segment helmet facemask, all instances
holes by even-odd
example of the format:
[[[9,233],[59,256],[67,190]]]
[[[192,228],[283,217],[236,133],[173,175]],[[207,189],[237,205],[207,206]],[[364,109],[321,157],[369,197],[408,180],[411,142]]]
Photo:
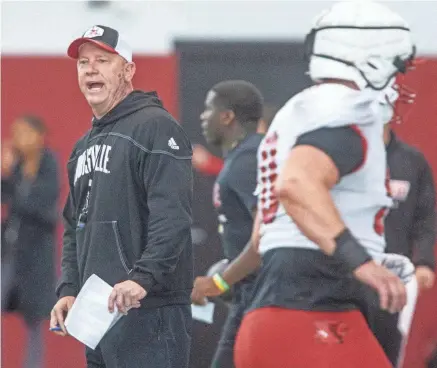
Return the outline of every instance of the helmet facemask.
[[[384,94],[384,101],[383,105],[385,105],[391,109],[391,119],[387,121],[387,123],[394,124],[401,124],[406,121],[412,110],[412,105],[415,101],[417,95],[415,91],[406,84],[405,79],[406,79],[404,73],[397,76],[396,80],[392,86],[387,88]],[[426,61],[417,59],[408,65],[406,71],[411,71],[415,69],[417,65],[424,63]]]

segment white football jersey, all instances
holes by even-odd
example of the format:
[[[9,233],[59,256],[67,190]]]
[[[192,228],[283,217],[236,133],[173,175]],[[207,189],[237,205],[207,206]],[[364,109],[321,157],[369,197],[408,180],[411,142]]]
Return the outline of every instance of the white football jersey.
[[[285,247],[307,248],[319,250],[320,248],[302,233],[279,202],[274,193],[275,181],[299,135],[324,127],[332,128],[352,125],[361,135],[365,152],[365,159],[362,165],[352,173],[342,177],[338,184],[331,189],[332,198],[345,224],[373,257],[384,252],[385,244],[383,223],[386,214],[392,203],[389,196],[385,146],[383,140],[383,123],[379,102],[381,92],[370,90],[358,91],[339,84],[321,84],[309,88],[290,99],[276,115],[258,150],[258,209],[261,213],[263,220],[261,227],[260,252],[264,253],[271,249]]]

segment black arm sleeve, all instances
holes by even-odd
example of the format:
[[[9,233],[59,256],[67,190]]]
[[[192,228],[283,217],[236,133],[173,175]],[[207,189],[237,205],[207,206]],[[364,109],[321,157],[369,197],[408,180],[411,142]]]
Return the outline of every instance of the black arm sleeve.
[[[329,128],[322,128],[303,134],[299,136],[294,146],[303,145],[309,145],[321,150],[325,153],[332,159],[339,171],[340,177],[347,175],[358,169],[362,164],[364,162],[366,153],[363,144],[363,137],[356,130],[349,126],[345,127]]]
[[[257,204],[257,197],[254,193],[257,185],[257,157],[256,152],[246,152],[237,157],[233,163],[229,182],[232,189],[237,195],[245,206],[251,216]]]
[[[77,260],[76,241],[76,226],[77,222],[75,216],[75,212],[73,199],[71,193],[69,193],[63,212],[63,222],[64,226],[62,255],[61,264],[62,275],[57,287],[56,293],[59,298],[66,296],[76,296],[79,292],[80,286],[79,288],[80,283]]]
[[[147,227],[148,231],[146,248],[139,260],[135,263],[131,278],[148,291],[156,284],[164,284],[167,275],[173,273],[179,261],[181,254],[185,247],[191,246],[192,202],[193,179],[192,166],[192,153],[191,144],[182,129],[174,122],[162,118],[159,122],[159,127],[154,140],[152,152],[144,155],[147,161],[142,173],[144,185],[147,195],[147,203],[149,215]]]
[[[434,181],[432,175],[431,169],[423,155],[417,191],[418,195],[414,216],[414,222],[412,232],[412,238],[415,249],[414,263],[416,266],[423,265],[427,266],[434,270],[435,264],[435,254],[434,249],[436,238],[436,198]]]

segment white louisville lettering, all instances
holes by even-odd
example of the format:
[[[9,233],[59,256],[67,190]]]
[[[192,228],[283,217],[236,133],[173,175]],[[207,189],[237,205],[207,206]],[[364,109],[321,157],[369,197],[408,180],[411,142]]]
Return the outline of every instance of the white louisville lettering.
[[[75,172],[74,185],[81,177],[94,171],[101,172],[106,174],[110,174],[108,167],[110,160],[110,152],[112,147],[108,145],[94,145],[82,153],[77,160],[77,164]]]

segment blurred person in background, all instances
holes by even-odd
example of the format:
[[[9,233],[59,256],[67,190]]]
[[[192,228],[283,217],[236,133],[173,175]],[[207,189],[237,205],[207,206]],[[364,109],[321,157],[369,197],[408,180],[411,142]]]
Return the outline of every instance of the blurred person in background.
[[[43,366],[43,338],[42,321],[46,319],[55,300],[55,295],[53,291],[55,280],[54,258],[55,252],[55,239],[58,216],[58,202],[60,185],[57,157],[45,146],[46,130],[43,119],[30,115],[19,117],[12,125],[12,135],[10,140],[3,143],[1,165],[2,202],[7,208],[7,218],[5,222],[4,238],[2,244],[2,311],[17,311],[24,319],[28,332],[27,354],[25,362],[27,368],[38,368]]]
[[[193,167],[201,173],[206,175],[217,176],[223,168],[223,159],[214,155],[207,150],[203,145],[199,144],[195,144],[193,147]],[[265,104],[263,110],[263,116],[260,120],[257,127],[257,133],[262,134],[266,133],[278,109],[277,106]]]
[[[78,84],[93,113],[92,126],[77,142],[67,165],[70,191],[64,210],[64,234],[62,258],[62,273],[57,289],[58,300],[51,313],[51,329],[60,328],[56,333],[65,337],[68,333],[63,322],[82,287],[93,273],[113,287],[108,303],[109,313],[117,310],[125,315],[107,332],[95,349],[86,348],[87,368],[121,367],[138,368],[149,367],[188,368],[192,323],[190,294],[193,284],[193,266],[191,233],[192,215],[192,148],[184,130],[164,108],[156,93],[134,90],[132,82],[136,69],[130,46],[124,41],[117,30],[101,25],[95,25],[71,43],[67,55],[77,61]]]
[[[436,239],[436,202],[435,187],[431,168],[421,151],[399,139],[392,129],[393,124],[399,123],[406,117],[399,114],[402,104],[414,102],[415,95],[401,83],[397,83],[387,97],[391,103],[386,104],[386,119],[387,123],[384,128],[384,140],[386,147],[388,164],[390,175],[390,192],[394,203],[387,215],[385,222],[385,234],[387,245],[386,252],[400,254],[410,258],[415,266],[415,273],[419,292],[431,289],[434,283],[435,273],[435,252],[434,248]],[[391,314],[384,311],[379,311],[378,321],[375,325],[375,334],[394,367],[401,367],[403,355],[414,310],[414,305],[409,315],[400,314]]]
[[[257,198],[254,193],[256,188],[257,156],[257,150],[263,136],[258,131],[259,122],[262,116],[263,106],[263,99],[259,90],[251,83],[240,80],[227,80],[214,85],[207,94],[205,102],[205,108],[201,116],[203,134],[208,142],[221,148],[224,159],[224,165],[217,177],[213,191],[213,203],[218,215],[219,231],[225,256],[228,262],[234,260],[241,252],[249,241],[251,235],[256,208]],[[219,343],[211,364],[211,368],[233,368],[233,349],[236,335],[240,325],[243,315],[252,294],[254,275],[250,275],[231,287],[233,296]],[[224,291],[231,289],[217,271],[214,275],[196,278],[192,295],[192,303],[201,305],[205,304],[204,285],[208,288],[211,282]]]

